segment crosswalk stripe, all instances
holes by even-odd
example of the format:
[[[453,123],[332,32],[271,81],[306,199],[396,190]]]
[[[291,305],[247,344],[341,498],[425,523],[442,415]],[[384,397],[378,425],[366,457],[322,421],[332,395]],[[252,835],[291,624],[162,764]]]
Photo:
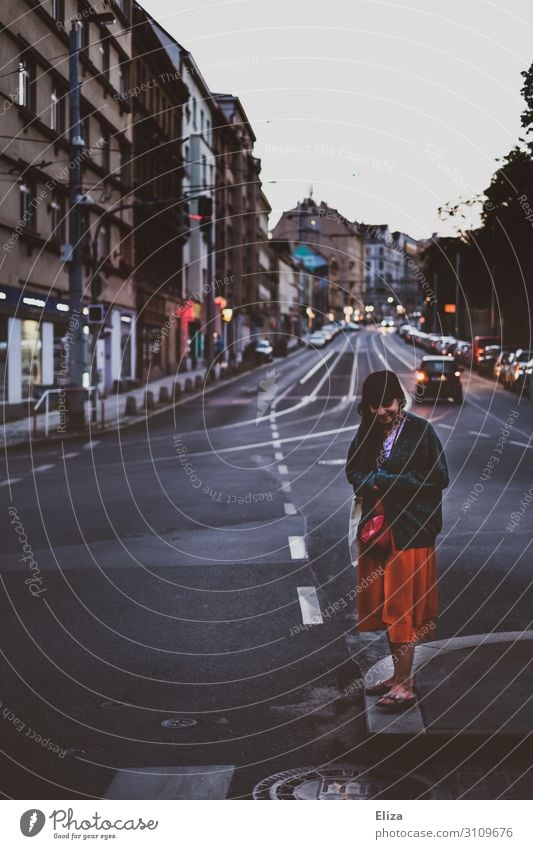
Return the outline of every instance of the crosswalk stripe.
[[[291,554],[291,558],[296,560],[303,559],[307,559],[307,552],[305,540],[305,537],[301,536],[289,536],[288,539]]]
[[[234,765],[184,766],[179,765],[175,767],[161,767],[155,766],[151,768],[117,770],[116,775],[104,795],[104,799],[125,800],[154,800],[158,799],[189,800],[226,800],[235,769]]]
[[[303,624],[323,624],[323,619],[315,587],[298,587],[297,589]]]

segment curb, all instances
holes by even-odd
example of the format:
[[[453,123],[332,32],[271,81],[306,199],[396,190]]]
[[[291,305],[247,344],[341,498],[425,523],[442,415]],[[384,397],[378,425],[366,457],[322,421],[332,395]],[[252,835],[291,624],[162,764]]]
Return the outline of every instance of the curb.
[[[95,439],[104,434],[117,432],[121,430],[139,424],[195,399],[232,384],[254,373],[259,373],[262,369],[271,364],[266,364],[254,369],[247,370],[230,378],[218,379],[213,385],[205,384],[200,391],[194,391],[183,395],[179,400],[163,405],[139,415],[130,417],[124,417],[118,424],[114,424],[100,428],[95,425],[93,429],[90,422],[87,429],[76,433],[36,437],[30,438],[25,437],[18,442],[6,442],[2,448],[5,453],[13,449],[27,446],[56,445],[63,442],[67,442],[82,438]],[[306,348],[299,348],[282,358],[286,360],[292,354],[304,352]],[[124,392],[124,404],[127,396]]]

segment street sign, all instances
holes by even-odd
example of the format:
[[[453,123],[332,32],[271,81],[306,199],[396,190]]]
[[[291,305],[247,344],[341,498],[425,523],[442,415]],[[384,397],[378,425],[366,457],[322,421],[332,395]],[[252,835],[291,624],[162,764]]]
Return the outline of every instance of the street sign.
[[[101,325],[104,320],[104,308],[102,304],[88,304],[87,323],[90,325]]]

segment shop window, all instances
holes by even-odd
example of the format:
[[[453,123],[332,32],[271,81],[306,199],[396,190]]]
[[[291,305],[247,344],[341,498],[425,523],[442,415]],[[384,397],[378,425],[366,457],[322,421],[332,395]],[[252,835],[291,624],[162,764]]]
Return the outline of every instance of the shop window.
[[[8,329],[8,318],[5,316],[0,316],[0,401],[7,401],[7,351]]]
[[[57,195],[49,205],[50,219],[50,233],[51,237],[58,241],[62,241],[64,232],[64,206],[63,199]]]
[[[35,187],[33,183],[27,180],[19,184],[19,206],[20,222],[22,226],[30,226],[32,218],[35,213],[35,207],[31,206],[35,196]]]
[[[126,379],[131,377],[132,373],[131,340],[133,323],[130,315],[121,315],[121,378]]]
[[[40,322],[32,320],[23,320],[21,331],[21,352],[22,394],[23,399],[31,398],[33,395],[33,390],[34,386],[40,384],[42,375],[41,366],[41,341]]]

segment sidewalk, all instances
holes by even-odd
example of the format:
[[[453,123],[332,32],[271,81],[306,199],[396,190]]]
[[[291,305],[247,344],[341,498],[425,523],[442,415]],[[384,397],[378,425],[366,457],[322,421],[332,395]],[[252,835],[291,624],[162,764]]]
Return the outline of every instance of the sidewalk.
[[[202,367],[183,373],[166,376],[122,393],[111,393],[107,398],[97,400],[97,422],[90,422],[88,411],[90,406],[86,403],[86,415],[87,427],[84,435],[94,434],[134,424],[152,414],[173,406],[173,398],[186,393],[210,391],[212,387],[218,385],[220,378],[220,367],[214,366],[215,382],[204,387],[206,368]],[[45,437],[45,413],[38,413],[35,417],[35,423],[33,416],[5,423],[1,427],[0,440],[7,446],[19,445],[44,440],[65,439],[68,435],[56,432],[60,422],[59,411],[49,412],[49,435]],[[152,394],[148,402],[154,406],[144,407],[147,392]],[[230,383],[234,378],[229,378],[223,382]],[[128,402],[128,414],[125,410]]]
[[[416,648],[414,665],[416,704],[402,713],[392,714],[374,707],[378,697],[364,696],[367,731],[375,735],[437,735],[448,737],[456,735],[505,735],[524,736],[533,731],[533,631],[483,634],[422,643]],[[392,674],[392,661],[388,657],[371,667],[364,678],[366,687]]]

